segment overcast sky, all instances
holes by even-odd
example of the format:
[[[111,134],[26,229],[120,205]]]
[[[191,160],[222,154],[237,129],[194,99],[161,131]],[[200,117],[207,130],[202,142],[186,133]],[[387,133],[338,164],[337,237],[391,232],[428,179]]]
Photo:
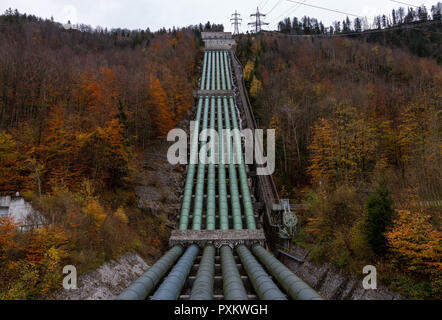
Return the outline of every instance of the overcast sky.
[[[56,21],[65,23],[69,20],[73,23],[80,23],[111,28],[118,27],[132,29],[144,29],[149,28],[154,31],[162,27],[185,26],[209,21],[224,24],[226,31],[231,31],[230,16],[236,10],[241,14],[243,21],[241,28],[242,33],[251,29],[246,25],[250,21],[250,15],[260,4],[260,12],[268,13],[265,21],[272,23],[266,29],[276,29],[276,23],[290,13],[291,17],[296,16],[301,17],[305,15],[318,18],[327,26],[336,20],[342,20],[346,15],[292,3],[285,0],[150,0],[0,0],[0,9],[2,13],[8,8],[18,9],[22,13],[33,14],[40,17],[47,18],[53,16]],[[367,16],[370,23],[375,15],[383,13],[390,13],[392,9],[402,5],[386,0],[306,0],[305,3],[345,12],[356,15]],[[402,2],[417,5],[425,4],[429,10],[438,0],[423,1],[419,0],[403,0]],[[355,17],[350,17],[352,21]],[[305,0],[296,0],[302,2]]]

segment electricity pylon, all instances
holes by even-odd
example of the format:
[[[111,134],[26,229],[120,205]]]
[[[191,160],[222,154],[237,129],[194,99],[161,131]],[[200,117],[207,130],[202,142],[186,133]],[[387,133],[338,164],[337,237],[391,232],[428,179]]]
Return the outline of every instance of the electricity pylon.
[[[235,9],[235,13],[233,15],[232,13],[232,18],[230,20],[232,21],[232,25],[234,25],[234,30],[233,34],[236,35],[240,34],[239,33],[239,27],[241,24],[242,18],[240,17],[240,13],[239,15]]]
[[[268,25],[270,24],[261,20],[261,17],[265,17],[266,15],[259,12],[259,8],[257,6],[257,10],[255,14],[252,14],[249,16],[254,17],[255,17],[255,21],[253,22],[248,23],[248,25],[250,25],[254,27],[255,29],[255,33],[259,33],[262,29],[263,24],[264,25]]]

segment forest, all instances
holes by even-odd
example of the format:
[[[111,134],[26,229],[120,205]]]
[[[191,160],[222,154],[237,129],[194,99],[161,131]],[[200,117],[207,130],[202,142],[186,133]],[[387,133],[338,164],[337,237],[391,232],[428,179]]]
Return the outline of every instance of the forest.
[[[200,31],[212,25],[160,31],[153,33],[148,30],[109,30],[81,25],[74,29],[66,29],[58,23],[8,10],[0,18],[0,195],[15,195],[17,191],[28,200],[49,225],[24,233],[18,231],[19,226],[13,221],[3,218],[0,224],[0,299],[32,299],[51,296],[54,288],[59,288],[62,265],[74,264],[80,274],[128,251],[137,251],[145,257],[157,258],[167,244],[168,231],[163,222],[138,208],[132,180],[139,169],[140,153],[161,138],[182,119],[193,103],[192,91],[198,78],[197,65],[201,58]]]
[[[277,138],[276,181],[280,196],[305,206],[297,211],[299,220],[298,234],[294,242],[311,250],[312,257],[319,262],[329,261],[346,271],[359,275],[364,265],[376,264],[381,283],[407,297],[421,299],[442,297],[442,259],[441,207],[434,204],[442,198],[442,138],[441,134],[442,68],[438,60],[432,57],[419,57],[406,46],[385,46],[361,36],[357,38],[328,35],[324,37],[293,37],[273,32],[256,35],[243,35],[238,38],[237,54],[245,67],[244,76],[259,127],[276,129]],[[429,31],[424,37],[440,51],[441,41]]]
[[[296,212],[299,222],[295,243],[309,249],[315,261],[333,263],[344,271],[359,275],[364,265],[377,265],[380,283],[410,299],[442,299],[442,247],[441,240],[442,158],[441,111],[442,97],[441,8],[439,4],[430,10],[401,10],[375,18],[375,32],[365,33],[364,21],[346,19],[327,29],[315,18],[287,18],[279,24],[279,32],[237,35],[236,53],[244,66],[244,76],[258,127],[277,129],[277,160],[275,177],[280,197],[302,205]],[[169,232],[164,222],[138,207],[133,182],[140,170],[142,153],[151,148],[186,117],[193,103],[193,91],[197,86],[202,56],[201,30],[222,31],[224,26],[210,23],[158,31],[94,28],[82,24],[69,29],[59,23],[8,9],[0,18],[0,195],[15,195],[17,191],[41,214],[45,224],[40,228],[20,233],[20,226],[10,219],[0,218],[0,299],[41,299],[52,297],[60,283],[62,266],[72,264],[81,274],[131,250],[155,261],[166,249]]]
[[[416,8],[410,7],[406,8],[401,7],[392,10],[390,14],[384,14],[375,16],[371,24],[367,17],[357,17],[352,20],[347,16],[343,21],[335,21],[332,26],[327,27],[318,19],[306,16],[301,18],[293,17],[288,17],[278,23],[278,29],[281,33],[288,34],[295,37],[309,36],[343,36],[353,39],[357,39],[380,44],[384,46],[392,46],[402,48],[408,48],[412,53],[421,57],[431,57],[437,60],[440,65],[442,62],[442,54],[440,46],[442,25],[442,3],[439,2],[428,10],[424,4]]]

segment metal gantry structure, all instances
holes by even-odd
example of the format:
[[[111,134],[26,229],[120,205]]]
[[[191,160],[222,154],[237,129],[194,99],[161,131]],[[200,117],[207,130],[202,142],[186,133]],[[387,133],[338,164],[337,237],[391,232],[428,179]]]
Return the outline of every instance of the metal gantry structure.
[[[268,25],[270,24],[262,20],[263,17],[267,17],[265,16],[267,15],[260,12],[258,7],[257,6],[256,13],[250,15],[254,20],[254,21],[247,24],[251,26],[255,29],[255,33],[257,33],[261,32],[262,28],[262,26]]]
[[[242,19],[240,14],[235,10],[235,13],[233,14],[232,15],[231,21],[233,26],[234,26],[234,30],[233,34],[236,35],[238,35],[240,33],[239,30],[239,26],[241,25]]]
[[[171,249],[116,298],[122,300],[171,300],[180,299],[203,300],[221,299],[234,300],[260,299],[267,300],[303,299],[310,300],[322,300],[321,296],[300,279],[265,248],[265,242],[252,236],[262,231],[253,203],[248,172],[242,152],[241,138],[237,130],[231,135],[220,134],[223,129],[239,129],[239,109],[237,103],[232,58],[234,54],[231,50],[206,50],[204,56],[200,88],[196,103],[195,125],[190,150],[190,162],[188,166],[177,233],[188,237],[172,245]],[[214,161],[215,157],[209,157],[208,162],[196,162],[199,149],[209,143],[211,152],[217,147],[218,161]],[[234,145],[239,146],[239,163],[225,162],[225,148],[232,150]],[[218,143],[209,138],[205,132],[208,128],[218,130]],[[226,235],[242,233],[246,234],[246,239],[219,238],[220,233]],[[204,241],[197,239],[206,237]],[[231,160],[234,153],[230,153]]]

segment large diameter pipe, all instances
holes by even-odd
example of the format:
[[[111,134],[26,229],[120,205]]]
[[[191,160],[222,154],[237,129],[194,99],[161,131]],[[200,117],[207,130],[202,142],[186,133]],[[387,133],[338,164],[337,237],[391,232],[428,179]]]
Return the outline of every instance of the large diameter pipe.
[[[145,300],[148,296],[154,289],[166,273],[172,266],[179,257],[180,257],[184,250],[182,246],[178,245],[172,248],[151,267],[142,275],[135,281],[116,298],[118,300]]]
[[[216,156],[215,147],[215,141],[213,136],[211,134],[209,143],[210,147],[210,152],[208,168],[207,198],[206,224],[206,230],[214,230],[216,226],[216,217],[215,213],[216,209],[216,188],[215,183],[216,177],[215,161],[214,157]],[[210,117],[210,128],[212,131],[215,130],[215,98],[211,98]]]
[[[216,77],[217,71],[216,73],[217,64],[216,57],[216,53],[217,52],[213,51],[212,56],[212,73],[211,80],[212,78],[211,90],[216,90]]]
[[[220,248],[221,262],[222,271],[223,279],[223,284],[224,300],[248,300],[247,292],[242,281],[233,255],[232,250],[229,246],[225,245]]]
[[[202,225],[202,216],[203,208],[205,177],[205,173],[206,163],[199,161],[198,168],[196,189],[195,190],[195,195],[193,215],[192,228],[194,230],[200,230]],[[205,147],[207,138],[207,130],[209,103],[209,99],[207,96],[204,110],[201,139],[201,148]]]
[[[220,84],[220,53],[218,50],[216,53],[217,66],[216,69],[216,90],[220,90],[221,89]]]
[[[190,300],[213,300],[213,288],[215,268],[215,247],[212,245],[206,245],[204,248],[203,253],[194,284],[193,285]]]
[[[204,90],[205,88],[205,81],[207,66],[207,62],[208,54],[206,51],[204,54],[204,58],[202,74],[201,83],[201,87],[200,85],[201,90]]]
[[[266,268],[290,297],[297,300],[324,300],[321,296],[307,284],[298,277],[290,270],[283,264],[261,246],[257,244],[252,247],[252,251],[259,260]]]
[[[211,83],[212,65],[212,53],[210,50],[208,53],[208,62],[206,82],[206,90],[210,90]]]
[[[254,215],[254,211],[252,203],[251,198],[247,175],[245,166],[244,159],[242,152],[241,138],[240,136],[238,122],[236,114],[236,109],[234,101],[232,97],[230,97],[230,108],[231,116],[233,127],[234,143],[236,147],[240,152],[238,152],[239,160],[238,168],[240,180],[240,185],[245,217],[246,219],[247,229],[256,229],[256,224]]]
[[[226,90],[226,83],[225,72],[224,63],[225,65],[224,58],[224,53],[223,51],[220,55],[221,63],[220,61],[221,67],[221,88],[222,90]]]
[[[252,254],[245,245],[240,245],[236,247],[236,252],[237,252],[246,271],[259,298],[263,300],[287,300],[286,296],[284,295],[262,267],[260,263],[256,260]]]
[[[225,230],[229,230],[228,205],[227,198],[226,175],[225,169],[224,152],[224,138],[222,133],[224,127],[223,122],[222,102],[220,96],[217,99],[218,125],[218,131],[219,141],[218,146],[219,150],[218,181],[218,197],[220,229]]]
[[[234,163],[234,158],[233,145],[231,136],[227,134],[227,140],[229,160],[229,180],[230,192],[231,204],[233,220],[233,229],[239,230],[243,228],[241,212],[241,207],[239,198],[238,179],[237,181],[236,167]],[[230,120],[228,108],[227,104],[227,100],[224,96],[224,112],[226,132],[230,132]]]
[[[183,255],[170,272],[168,276],[164,280],[152,297],[152,300],[177,300],[187,278],[190,272],[192,266],[197,256],[200,248],[196,245],[191,245],[187,249]]]
[[[191,207],[193,187],[194,182],[195,170],[195,163],[197,163],[199,134],[199,131],[201,116],[203,102],[203,98],[199,98],[196,117],[195,122],[195,126],[193,134],[191,143],[190,158],[190,162],[188,166],[188,169],[185,183],[183,200],[181,209],[180,213],[179,230],[187,230],[189,222],[189,215]]]
[[[229,60],[229,56],[227,55],[227,51],[224,51],[223,53],[225,60],[224,58],[225,62],[224,65],[225,69],[225,73],[227,85],[227,90],[232,90],[231,75],[229,65],[230,64]]]

